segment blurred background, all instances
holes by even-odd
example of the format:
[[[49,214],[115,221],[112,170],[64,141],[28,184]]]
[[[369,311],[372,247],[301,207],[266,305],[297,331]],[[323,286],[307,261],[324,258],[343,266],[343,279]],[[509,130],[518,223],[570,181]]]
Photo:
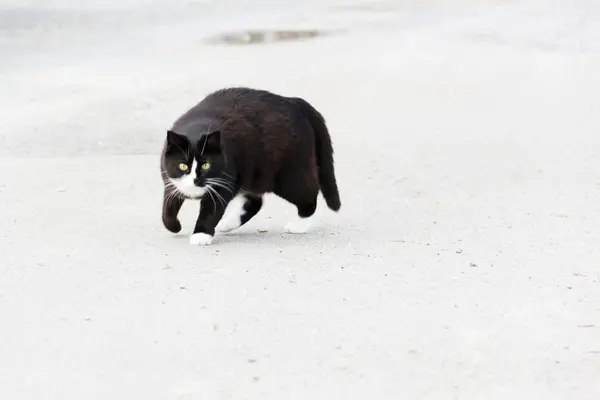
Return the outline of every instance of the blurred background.
[[[527,80],[533,72],[514,60],[521,53],[574,60],[581,54],[597,53],[600,48],[600,6],[593,0],[554,1],[530,0],[404,0],[400,1],[318,0],[295,1],[279,0],[237,1],[177,0],[168,2],[147,0],[70,1],[52,0],[0,0],[0,98],[3,126],[0,136],[0,155],[69,155],[95,153],[155,153],[166,127],[186,108],[217,87],[239,85],[259,86],[278,91],[308,96],[322,108],[336,102],[335,110],[326,109],[332,120],[342,122],[344,113],[358,108],[368,115],[372,107],[385,107],[371,116],[378,119],[404,101],[394,98],[375,106],[374,102],[390,84],[398,84],[398,90],[416,89],[409,104],[426,89],[415,82],[451,78],[456,87],[439,88],[443,95],[452,98],[451,90],[465,91],[479,80],[502,74],[520,74],[515,79]],[[495,51],[497,59],[489,60],[486,52]],[[472,50],[476,53],[474,60],[464,56]]]
[[[600,292],[598,288],[600,203],[600,1],[596,0],[255,0],[77,0],[0,0],[0,399],[487,399],[600,399]],[[319,204],[315,232],[297,238],[281,232],[294,208],[269,196],[260,214],[236,233],[217,236],[209,248],[190,247],[187,239],[197,214],[197,204],[184,205],[181,236],[168,234],[160,223],[162,188],[158,166],[164,135],[175,119],[214,89],[240,84],[305,98],[324,114],[333,138],[337,174],[343,206],[338,216]]]

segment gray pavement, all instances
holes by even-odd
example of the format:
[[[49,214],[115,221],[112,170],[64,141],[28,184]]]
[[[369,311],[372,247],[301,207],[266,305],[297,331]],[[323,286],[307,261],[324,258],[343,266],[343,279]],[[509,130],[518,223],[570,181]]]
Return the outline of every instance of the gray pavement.
[[[593,1],[490,1],[306,2],[121,1],[89,2],[0,0],[0,317],[0,399],[595,399],[600,398],[600,115],[600,7]],[[295,210],[277,197],[268,197],[261,213],[239,231],[217,236],[209,248],[189,245],[197,204],[185,204],[181,219],[185,229],[178,235],[169,234],[160,224],[161,184],[157,162],[164,133],[176,117],[214,88],[246,84],[308,99],[326,115],[332,133],[343,208],[335,215],[320,202],[315,230],[303,236],[284,234],[283,227]],[[222,33],[274,28],[332,31],[315,39],[236,46],[214,42]]]

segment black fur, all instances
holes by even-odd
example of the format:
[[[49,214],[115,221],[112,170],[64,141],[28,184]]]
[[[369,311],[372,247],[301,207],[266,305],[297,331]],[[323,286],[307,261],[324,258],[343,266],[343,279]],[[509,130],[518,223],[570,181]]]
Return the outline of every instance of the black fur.
[[[228,202],[238,193],[243,193],[246,199],[242,224],[251,219],[262,208],[262,194],[273,193],[295,205],[300,217],[309,217],[316,211],[318,191],[321,190],[329,208],[337,212],[341,206],[335,174],[331,139],[323,116],[305,100],[295,97],[286,97],[267,91],[241,87],[218,90],[210,94],[176,120],[166,138],[161,158],[161,172],[165,186],[162,217],[165,227],[172,232],[178,232],[181,228],[177,215],[186,197],[183,193],[174,191],[168,178],[178,178],[185,174],[177,166],[183,162],[190,164],[195,160],[201,165],[208,160],[212,165],[209,171],[198,170],[196,184],[200,187],[212,186],[210,192],[201,197],[201,210],[193,232],[213,235]],[[222,185],[210,185],[210,179],[215,179]]]

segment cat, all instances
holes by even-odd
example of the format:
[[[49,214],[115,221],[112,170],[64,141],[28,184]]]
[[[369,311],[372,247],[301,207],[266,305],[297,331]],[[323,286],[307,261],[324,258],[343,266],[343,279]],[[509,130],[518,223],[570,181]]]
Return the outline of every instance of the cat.
[[[273,193],[297,207],[297,218],[284,227],[288,233],[305,233],[311,228],[311,218],[316,210],[318,193],[321,191],[328,207],[335,212],[339,211],[341,204],[334,168],[332,141],[323,116],[310,104],[300,97],[287,97],[265,90],[243,87],[231,87],[213,91],[178,118],[167,132],[161,155],[161,174],[164,185],[162,221],[167,230],[177,234],[182,228],[177,216],[185,199],[200,199],[200,211],[189,242],[195,245],[211,245],[216,231],[226,232],[244,225],[261,210],[264,194]]]

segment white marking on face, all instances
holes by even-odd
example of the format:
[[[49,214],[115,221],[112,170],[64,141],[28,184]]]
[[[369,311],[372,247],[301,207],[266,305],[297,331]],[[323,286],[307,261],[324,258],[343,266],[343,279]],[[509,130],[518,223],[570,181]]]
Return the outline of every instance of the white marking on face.
[[[305,233],[311,228],[313,221],[313,217],[303,218],[296,216],[296,219],[288,223],[284,228],[286,232],[296,234]]]
[[[244,206],[247,200],[243,195],[237,194],[229,203],[226,209],[225,214],[217,226],[216,229],[221,232],[227,232],[232,230],[241,226],[241,218],[245,213]]]
[[[190,236],[190,244],[195,245],[210,245],[212,242],[213,236],[210,235],[205,233],[196,233]]]
[[[171,178],[171,182],[174,184],[178,191],[187,196],[193,198],[199,198],[203,196],[206,192],[205,188],[196,186],[194,182],[196,178],[196,172],[198,164],[195,158],[190,169],[190,173],[183,176],[177,179]]]

